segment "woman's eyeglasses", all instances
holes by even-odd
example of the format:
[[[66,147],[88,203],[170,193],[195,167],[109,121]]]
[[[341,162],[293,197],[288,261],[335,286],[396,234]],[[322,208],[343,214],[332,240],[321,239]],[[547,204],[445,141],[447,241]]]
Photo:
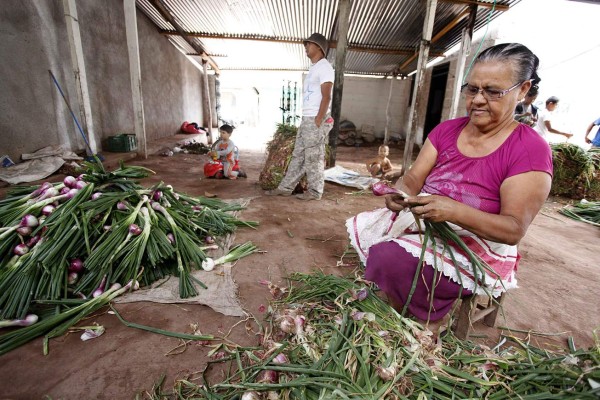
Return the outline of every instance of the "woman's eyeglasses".
[[[491,101],[498,100],[503,97],[511,91],[519,86],[524,82],[520,82],[509,88],[505,90],[490,89],[480,88],[468,84],[464,84],[461,88],[461,92],[465,94],[468,97],[474,97],[478,94],[481,93],[487,100]]]

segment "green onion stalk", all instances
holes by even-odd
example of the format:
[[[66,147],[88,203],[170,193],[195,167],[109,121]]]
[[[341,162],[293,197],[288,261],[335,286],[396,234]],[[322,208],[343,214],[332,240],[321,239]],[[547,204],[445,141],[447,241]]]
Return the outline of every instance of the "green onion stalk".
[[[286,299],[271,302],[271,312],[261,331],[263,339],[259,347],[251,347],[219,345],[210,353],[214,358],[202,373],[201,381],[184,378],[178,380],[172,390],[172,397],[180,399],[287,398],[324,399],[462,399],[555,398],[594,399],[600,391],[600,342],[588,350],[553,352],[533,347],[511,336],[511,346],[491,348],[468,341],[457,340],[449,331],[444,337],[438,337],[418,323],[403,317],[373,293],[373,286],[359,278],[339,277],[315,273],[311,274],[293,274],[290,278],[293,284]],[[218,379],[208,373],[214,366],[227,363],[225,377]],[[152,390],[151,400],[170,395],[162,386],[164,378]]]

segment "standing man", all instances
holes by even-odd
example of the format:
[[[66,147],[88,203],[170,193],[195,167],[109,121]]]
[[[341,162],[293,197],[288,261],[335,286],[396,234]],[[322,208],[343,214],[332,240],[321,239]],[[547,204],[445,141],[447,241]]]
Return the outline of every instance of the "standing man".
[[[302,177],[306,174],[308,183],[308,191],[304,193],[295,195],[300,200],[320,200],[323,193],[324,181],[325,145],[329,131],[333,126],[333,121],[329,113],[334,77],[334,70],[325,57],[328,47],[328,42],[324,36],[318,33],[313,33],[304,43],[305,51],[312,64],[305,79],[303,89],[303,108],[302,117],[290,163],[286,173],[278,187],[274,190],[266,191],[265,194],[272,195],[290,196],[295,187]]]
[[[537,125],[534,128],[547,142],[552,143],[559,142],[559,140],[555,140],[550,133],[565,136],[567,139],[573,136],[573,134],[560,131],[552,127],[551,121],[554,116],[554,110],[557,108],[559,100],[556,96],[550,96],[546,101],[546,105],[545,109],[539,112],[538,115]]]
[[[592,130],[595,126],[600,126],[600,118],[597,119],[588,126],[585,136],[585,140],[587,144],[592,144],[592,147],[599,148],[600,148],[600,130],[599,128],[593,139],[589,140],[589,135]]]

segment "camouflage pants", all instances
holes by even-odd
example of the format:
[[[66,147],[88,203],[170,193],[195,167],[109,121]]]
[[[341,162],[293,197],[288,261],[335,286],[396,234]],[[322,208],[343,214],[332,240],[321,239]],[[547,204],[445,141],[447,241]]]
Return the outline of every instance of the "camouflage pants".
[[[320,197],[323,193],[324,182],[325,146],[329,132],[333,126],[333,121],[328,113],[323,119],[323,123],[318,128],[314,121],[314,117],[303,117],[296,137],[296,141],[291,160],[286,173],[278,188],[285,191],[291,192],[295,187],[302,177],[306,174],[308,183],[308,192],[314,196]]]

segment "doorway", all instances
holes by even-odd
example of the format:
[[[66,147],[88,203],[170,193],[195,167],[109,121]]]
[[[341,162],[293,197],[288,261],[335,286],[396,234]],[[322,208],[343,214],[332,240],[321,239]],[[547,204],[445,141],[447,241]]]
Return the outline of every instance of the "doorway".
[[[426,117],[425,119],[423,140],[424,142],[431,130],[441,122],[444,101],[449,70],[449,63],[445,63],[434,67],[432,73],[429,95],[428,99]]]

